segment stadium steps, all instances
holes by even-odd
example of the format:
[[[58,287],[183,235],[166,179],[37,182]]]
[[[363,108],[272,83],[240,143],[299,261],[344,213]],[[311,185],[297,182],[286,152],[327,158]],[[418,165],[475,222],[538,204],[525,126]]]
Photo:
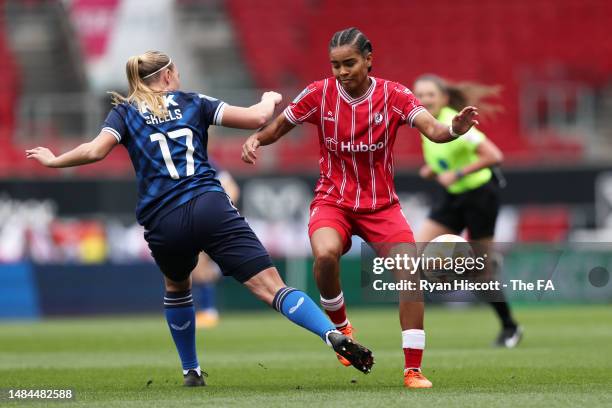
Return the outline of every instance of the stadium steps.
[[[67,12],[61,2],[27,2],[9,1],[5,8],[10,39],[24,77],[22,91],[24,96],[60,92],[78,92],[86,89],[86,78],[79,54],[78,45],[68,19]]]
[[[196,1],[192,0],[182,0],[177,2],[177,18],[182,31],[182,36],[185,40],[203,76],[215,80],[207,82],[206,92],[215,95],[223,94],[226,90],[251,89],[254,85],[249,73],[244,64],[234,36],[234,32],[223,1],[217,0]]]
[[[22,77],[15,140],[15,146],[19,143],[31,143],[33,137],[47,136],[52,137],[59,134],[80,135],[83,121],[82,113],[73,112],[59,114],[66,98],[66,94],[81,93],[88,89],[85,72],[77,42],[65,8],[62,2],[44,1],[7,1],[5,8],[5,14],[11,47],[14,51]],[[36,108],[38,113],[35,120],[30,115]],[[55,97],[61,97],[56,102]]]

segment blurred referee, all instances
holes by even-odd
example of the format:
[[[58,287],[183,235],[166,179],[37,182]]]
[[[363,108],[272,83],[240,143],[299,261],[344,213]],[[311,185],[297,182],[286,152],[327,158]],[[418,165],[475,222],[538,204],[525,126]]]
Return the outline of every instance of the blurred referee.
[[[493,168],[502,162],[503,156],[498,147],[474,126],[464,136],[448,143],[440,144],[433,143],[422,136],[423,155],[426,163],[420,170],[420,177],[435,180],[444,187],[444,198],[437,202],[417,236],[417,242],[427,242],[442,234],[460,234],[466,229],[472,242],[478,243],[478,247],[486,253],[491,253],[496,221],[500,206],[500,186],[506,183],[499,175],[499,169],[494,173]],[[482,112],[494,112],[499,107],[481,102],[484,98],[498,94],[500,88],[474,83],[465,83],[452,85],[436,75],[429,74],[418,77],[412,90],[420,101],[437,120],[450,125],[453,117],[464,107],[469,105],[478,106]],[[499,347],[514,348],[522,339],[522,329],[513,318],[503,292],[499,291],[495,295],[495,301],[491,301],[491,293],[475,293],[482,298],[486,296],[500,320],[502,328],[494,344]],[[499,260],[492,256],[489,263],[490,272],[494,274],[499,267]]]

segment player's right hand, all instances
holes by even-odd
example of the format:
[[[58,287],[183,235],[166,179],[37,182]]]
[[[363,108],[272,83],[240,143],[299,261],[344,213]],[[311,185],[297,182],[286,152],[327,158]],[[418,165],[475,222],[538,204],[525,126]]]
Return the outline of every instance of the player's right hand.
[[[242,150],[241,159],[245,162],[250,164],[254,164],[257,158],[256,153],[256,149],[260,146],[260,142],[257,137],[257,133],[250,136],[243,145]]]
[[[271,99],[274,103],[276,105],[280,104],[282,101],[282,95],[279,93],[273,91],[269,91],[263,93],[261,100]]]
[[[480,124],[476,119],[479,115],[477,107],[472,106],[468,106],[463,109],[453,118],[452,123],[452,128],[458,135],[462,135],[468,132],[472,126],[476,126]]]
[[[26,150],[26,159],[34,159],[38,161],[43,165],[49,167],[53,167],[53,161],[56,157],[48,148],[42,147],[37,147],[32,149]]]

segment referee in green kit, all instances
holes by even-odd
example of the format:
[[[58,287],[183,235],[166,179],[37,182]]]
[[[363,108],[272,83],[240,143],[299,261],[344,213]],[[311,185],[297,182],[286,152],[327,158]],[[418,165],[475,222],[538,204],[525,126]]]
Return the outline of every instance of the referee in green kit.
[[[499,180],[495,177],[491,168],[501,163],[503,156],[500,150],[477,129],[473,127],[466,134],[456,140],[442,144],[436,144],[422,137],[424,159],[426,163],[420,170],[420,177],[435,180],[443,186],[445,190],[443,199],[437,202],[417,235],[417,242],[428,242],[441,234],[460,234],[467,229],[471,241],[477,243],[479,248],[488,254],[492,248],[496,221],[500,206]],[[495,111],[497,107],[480,101],[486,97],[496,95],[500,88],[473,83],[465,83],[454,85],[435,75],[427,74],[418,78],[413,87],[414,93],[421,102],[438,121],[450,125],[454,116],[466,105],[478,106],[482,112]],[[494,344],[500,347],[512,348],[518,345],[522,337],[522,329],[513,318],[509,306],[502,292],[497,292],[495,301],[488,302],[494,309],[502,324],[502,329]],[[491,258],[490,267],[494,272],[499,266],[499,262]]]

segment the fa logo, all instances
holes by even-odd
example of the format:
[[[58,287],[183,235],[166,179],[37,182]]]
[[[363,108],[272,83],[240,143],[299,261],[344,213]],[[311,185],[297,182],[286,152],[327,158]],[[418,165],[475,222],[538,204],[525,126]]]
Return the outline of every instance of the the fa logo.
[[[325,144],[328,150],[334,152],[338,151],[337,150],[337,141],[332,138],[326,138],[325,140]]]
[[[375,125],[379,125],[383,120],[383,115],[379,112],[374,115],[374,123]]]
[[[294,104],[298,103],[298,102],[310,92],[307,91],[309,91],[308,87],[304,89],[292,102]]]
[[[334,119],[332,111],[328,111],[327,115],[328,116],[324,117],[324,120],[328,121],[335,122],[335,119]]]

